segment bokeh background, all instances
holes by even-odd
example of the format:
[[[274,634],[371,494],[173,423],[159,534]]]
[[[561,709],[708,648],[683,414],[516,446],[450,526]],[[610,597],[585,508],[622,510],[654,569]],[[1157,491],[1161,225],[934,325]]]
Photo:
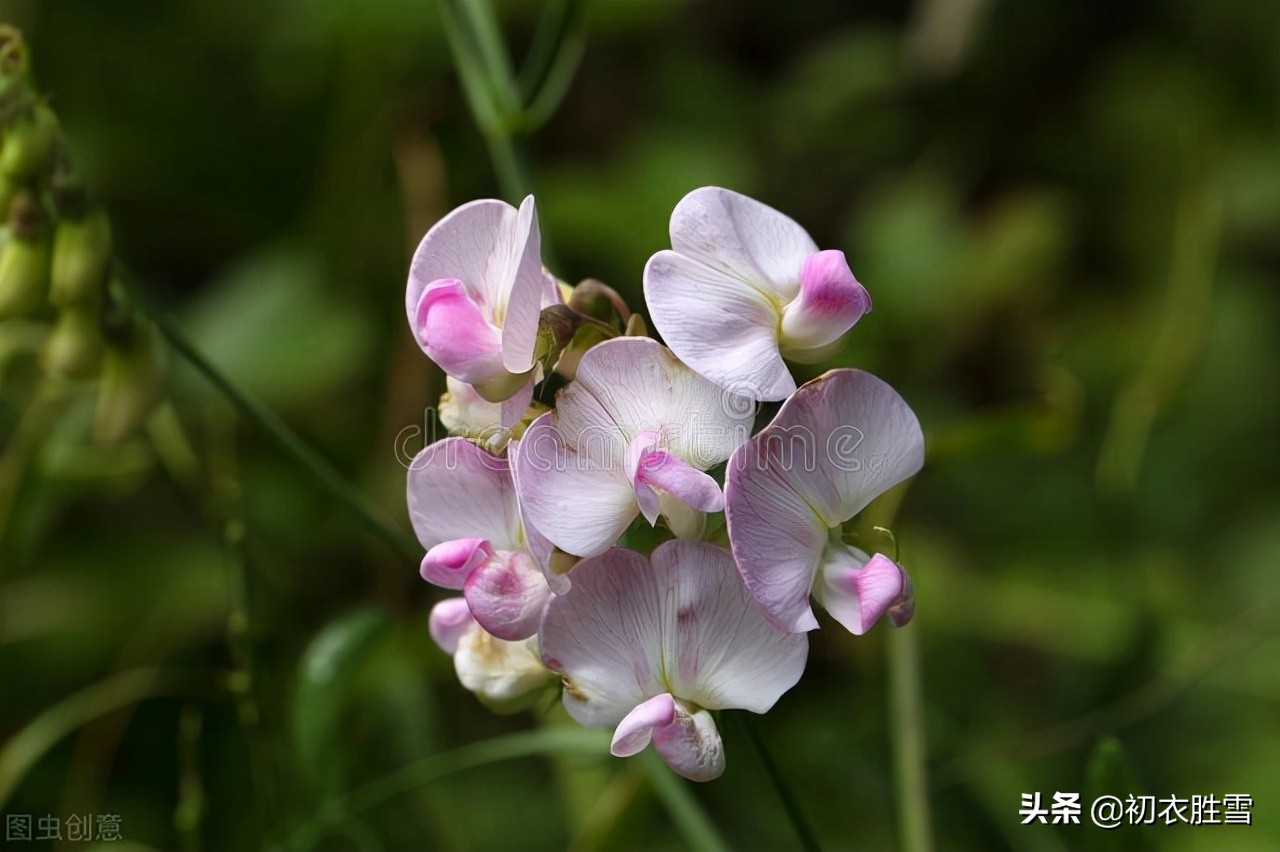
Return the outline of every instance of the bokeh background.
[[[707,183],[737,188],[789,213],[827,247],[843,248],[876,302],[838,360],[882,375],[915,406],[931,450],[894,526],[918,592],[931,806],[939,849],[1273,849],[1280,845],[1280,335],[1279,6],[1265,2],[1092,2],[732,3],[595,1],[586,7],[587,49],[560,108],[523,143],[555,269],[564,279],[603,278],[639,307],[642,264],[666,243],[666,217],[684,192]],[[552,721],[491,715],[461,688],[424,629],[434,592],[417,578],[416,565],[361,527],[182,359],[169,353],[167,405],[144,433],[110,450],[89,441],[93,388],[70,394],[25,444],[12,439],[39,382],[16,358],[0,378],[0,447],[7,512],[0,537],[0,811],[34,815],[115,812],[136,848],[240,850],[278,843],[324,799],[442,750]],[[4,1],[0,18],[25,30],[38,81],[111,215],[119,254],[218,367],[285,420],[407,529],[398,434],[422,422],[443,384],[408,336],[401,308],[407,258],[429,224],[459,202],[501,193],[453,67],[432,2],[109,3]],[[683,840],[642,773],[626,762],[527,759],[470,769],[392,797],[312,838],[317,848],[483,850],[680,848]],[[827,849],[895,849],[884,626],[859,639],[833,629],[814,634],[808,675],[759,725]],[[1019,825],[1020,793],[1112,790],[1157,795],[1251,793],[1254,825],[1123,830]],[[740,727],[726,725],[727,775],[693,791],[734,849],[792,849],[796,840]],[[542,4],[498,4],[504,34],[517,61],[529,50]]]

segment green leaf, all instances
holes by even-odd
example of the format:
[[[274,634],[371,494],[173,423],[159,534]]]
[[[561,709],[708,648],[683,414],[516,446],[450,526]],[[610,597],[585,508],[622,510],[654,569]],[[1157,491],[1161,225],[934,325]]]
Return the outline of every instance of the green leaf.
[[[314,637],[304,652],[299,667],[292,705],[292,732],[294,757],[301,782],[315,794],[331,794],[345,788],[349,769],[343,751],[335,746],[341,741],[339,736],[353,683],[390,626],[388,616],[377,610],[363,609],[333,621]]]

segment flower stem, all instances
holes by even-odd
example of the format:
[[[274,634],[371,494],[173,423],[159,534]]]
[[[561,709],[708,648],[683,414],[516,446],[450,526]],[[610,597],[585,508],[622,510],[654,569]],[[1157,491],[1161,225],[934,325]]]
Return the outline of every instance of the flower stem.
[[[125,274],[124,279],[131,300],[152,320],[174,350],[191,364],[245,416],[271,437],[289,459],[308,474],[312,480],[352,514],[372,533],[383,540],[399,554],[416,562],[421,556],[421,548],[413,538],[394,525],[380,508],[343,476],[322,456],[309,445],[267,406],[238,388],[195,348],[172,316],[156,306],[135,279]]]
[[[922,680],[919,661],[920,655],[917,630],[908,625],[891,630],[886,640],[886,663],[889,681],[888,710],[900,846],[906,852],[932,852],[934,846],[932,838],[926,764],[927,751],[924,724]],[[859,539],[870,552],[880,548],[870,548],[867,543],[874,541],[889,543],[896,549],[896,540],[877,532],[877,528],[891,529],[894,518],[910,484],[909,480],[886,492],[862,513],[856,526]]]
[[[775,790],[799,838],[802,847],[808,852],[821,852],[821,847],[814,832],[800,808],[798,799],[790,786],[782,775],[777,765],[774,761],[748,712],[744,712],[738,714],[753,746],[756,751]]]

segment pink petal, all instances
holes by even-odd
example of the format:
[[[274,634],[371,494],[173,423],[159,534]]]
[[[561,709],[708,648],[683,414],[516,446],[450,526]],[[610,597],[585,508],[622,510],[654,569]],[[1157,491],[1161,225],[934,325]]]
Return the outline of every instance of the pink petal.
[[[832,547],[824,562],[821,581],[815,589],[815,594],[835,619],[853,634],[861,635],[868,631],[878,619],[896,607],[912,606],[910,583],[902,569],[888,557],[878,554],[868,559],[865,554],[851,547]]]
[[[532,400],[536,382],[534,376],[530,375],[527,381],[510,397],[502,402],[500,413],[501,426],[508,429],[518,423],[524,416]]]
[[[417,455],[411,464],[407,479],[407,503],[413,527],[423,548],[429,550],[444,542],[464,538],[485,538],[498,550],[518,549],[522,538],[520,517],[513,480],[506,459],[492,454],[461,437],[451,437],[430,445]]]
[[[536,633],[546,604],[551,594],[546,581],[535,563],[525,552],[515,551],[489,560],[472,572],[466,582],[464,595],[474,617],[483,629],[500,639],[515,641],[526,639]]]
[[[424,352],[447,374],[468,383],[479,384],[503,381],[508,372],[503,366],[499,332],[486,318],[460,280],[449,278],[431,282],[424,291],[413,319],[417,339]]]
[[[428,623],[429,634],[439,647],[449,655],[453,655],[457,650],[459,641],[464,634],[476,626],[465,600],[460,597],[444,599],[435,604],[430,613]]]
[[[639,753],[651,742],[654,729],[669,726],[676,718],[676,703],[669,693],[664,693],[639,704],[617,725],[611,744],[611,754],[616,757],[629,757]]]
[[[462,589],[474,570],[494,556],[494,550],[486,539],[472,537],[458,539],[441,543],[430,549],[422,561],[420,568],[420,573],[424,580],[447,589]]]
[[[557,575],[550,571],[550,561],[554,546],[545,536],[540,533],[528,517],[521,499],[520,508],[526,548],[543,573],[552,591],[558,594],[566,593],[569,589],[570,584],[567,578]],[[513,479],[518,495],[522,493],[519,482],[519,456],[522,451],[522,441],[511,441],[508,445],[507,453]]]
[[[779,351],[778,329],[779,317],[777,303],[743,280],[674,251],[660,251],[651,257],[644,270],[644,294],[654,325],[672,351],[695,372],[721,387],[753,399],[782,400],[797,387]]]
[[[722,775],[725,765],[722,742],[711,715],[705,711],[690,713],[678,705],[671,695],[665,693],[640,704],[629,713],[616,728],[610,752],[617,757],[628,757],[639,753],[651,742],[675,772],[693,781],[710,781]]]
[[[800,274],[800,296],[788,304],[784,310],[782,320],[782,346],[784,353],[794,350],[810,350],[825,347],[837,340],[871,309],[871,299],[865,288],[854,277],[842,251],[827,250],[815,253],[806,259]]]

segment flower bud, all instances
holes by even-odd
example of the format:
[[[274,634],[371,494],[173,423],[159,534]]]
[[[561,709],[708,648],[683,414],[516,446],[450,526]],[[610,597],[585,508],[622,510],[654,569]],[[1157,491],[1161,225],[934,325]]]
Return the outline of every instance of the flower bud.
[[[571,297],[566,301],[571,309],[606,323],[615,324],[620,328],[624,328],[632,313],[623,299],[617,291],[600,281],[593,279],[586,279],[573,288]]]
[[[158,402],[162,388],[162,350],[157,330],[148,324],[140,325],[136,323],[122,341],[109,343],[103,356],[100,388],[94,426],[94,440],[102,444],[116,445],[144,423]]]
[[[0,173],[17,180],[34,178],[46,173],[52,166],[54,150],[59,134],[59,125],[56,115],[47,104],[38,103],[29,115],[17,117],[5,131],[3,145],[0,149]]]
[[[0,252],[0,320],[30,314],[39,309],[45,302],[50,271],[50,243],[49,232],[38,204],[30,193],[22,192],[14,199],[10,219],[12,233]]]
[[[42,352],[42,365],[47,373],[70,379],[91,379],[97,376],[101,365],[104,342],[98,321],[98,310],[96,305],[72,305],[60,311]]]
[[[49,301],[57,307],[65,307],[77,304],[97,304],[107,275],[111,256],[111,228],[105,212],[99,206],[80,219],[66,218],[59,221],[54,234]]]

